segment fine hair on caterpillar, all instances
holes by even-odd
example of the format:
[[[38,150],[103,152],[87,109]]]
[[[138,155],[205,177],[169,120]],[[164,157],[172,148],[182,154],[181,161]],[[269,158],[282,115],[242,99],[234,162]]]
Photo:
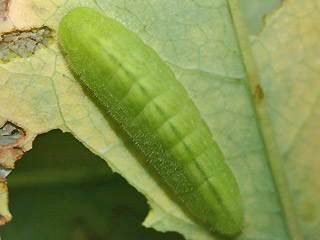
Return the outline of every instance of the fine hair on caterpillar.
[[[202,119],[199,110],[173,72],[162,60],[154,50],[147,45],[133,32],[127,29],[120,23],[114,19],[106,17],[96,10],[85,7],[72,9],[61,21],[59,28],[59,40],[73,70],[79,74],[82,82],[88,87],[106,108],[110,116],[125,130],[132,141],[146,157],[148,166],[154,170],[168,192],[193,216],[209,230],[214,230],[224,234],[230,235],[238,233],[243,225],[243,211],[239,187],[231,170],[224,160],[224,157],[218,145],[213,139],[212,134],[206,122]]]

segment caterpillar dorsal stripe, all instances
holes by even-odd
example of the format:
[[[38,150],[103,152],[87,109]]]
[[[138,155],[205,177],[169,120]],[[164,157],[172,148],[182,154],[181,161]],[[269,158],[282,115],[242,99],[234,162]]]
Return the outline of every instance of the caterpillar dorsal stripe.
[[[235,178],[228,165],[224,162],[224,157],[217,143],[213,140],[211,132],[207,124],[202,118],[199,111],[183,86],[176,78],[172,70],[162,60],[153,49],[148,46],[133,32],[127,29],[115,19],[109,18],[94,9],[83,7],[72,9],[61,21],[59,28],[59,39],[62,47],[73,70],[80,75],[82,80],[95,94],[118,123],[146,156],[148,163],[160,177],[171,194],[177,198],[181,205],[201,223],[209,229],[216,230],[224,234],[233,234],[239,232],[243,224],[243,213],[240,192]]]

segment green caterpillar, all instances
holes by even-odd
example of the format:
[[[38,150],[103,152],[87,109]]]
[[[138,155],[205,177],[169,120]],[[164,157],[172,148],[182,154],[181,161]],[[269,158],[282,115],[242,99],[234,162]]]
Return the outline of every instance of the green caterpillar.
[[[148,163],[162,179],[170,192],[179,200],[181,205],[201,223],[211,230],[216,230],[224,234],[234,234],[240,231],[243,224],[243,215],[242,204],[239,189],[233,173],[224,161],[224,157],[217,143],[212,139],[212,135],[206,123],[201,117],[199,111],[183,86],[176,78],[173,72],[160,58],[153,49],[148,46],[134,33],[114,19],[106,17],[92,8],[81,7],[72,10],[61,20],[59,28],[59,37],[61,45],[73,69],[106,107],[111,116],[119,123],[148,159]]]

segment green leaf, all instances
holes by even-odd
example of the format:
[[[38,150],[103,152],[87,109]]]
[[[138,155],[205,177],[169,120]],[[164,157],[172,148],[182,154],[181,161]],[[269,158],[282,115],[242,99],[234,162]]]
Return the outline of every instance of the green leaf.
[[[7,18],[0,19],[0,32],[7,32],[13,29],[25,29],[44,25],[56,31],[60,20],[69,9],[82,5],[91,6],[116,19],[135,32],[171,66],[177,77],[188,90],[211,129],[239,183],[245,211],[245,225],[238,239],[303,239],[317,239],[320,233],[319,220],[320,216],[319,195],[320,178],[315,174],[320,167],[317,160],[320,153],[317,146],[320,140],[319,115],[320,38],[319,19],[320,1],[286,0],[281,8],[267,18],[262,32],[249,40],[242,14],[236,0],[169,1],[120,1],[112,0],[80,1],[38,0],[31,4],[26,1],[19,5],[11,3]],[[94,153],[105,159],[109,166],[124,177],[129,183],[146,196],[151,209],[143,225],[162,231],[178,231],[187,239],[217,239],[222,237],[212,234],[189,218],[161,187],[150,172],[144,168],[142,157],[133,145],[119,130],[96,100],[79,83],[71,74],[58,46],[55,34],[48,48],[41,48],[28,58],[13,58],[7,63],[0,64],[0,124],[10,120],[25,131],[25,138],[16,146],[25,151],[29,150],[36,135],[57,128],[70,132]],[[13,163],[14,157],[7,161]]]

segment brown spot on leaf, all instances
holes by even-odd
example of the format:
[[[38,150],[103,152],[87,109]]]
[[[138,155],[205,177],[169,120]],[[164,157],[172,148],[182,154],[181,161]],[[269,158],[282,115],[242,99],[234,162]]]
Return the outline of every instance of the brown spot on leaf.
[[[0,0],[0,15],[3,15],[7,13],[9,8],[10,2],[10,0],[2,0],[2,1]]]
[[[8,206],[8,191],[6,182],[4,179],[0,179],[0,216],[0,226],[5,224],[5,223],[10,221],[12,218],[12,216],[9,211]]]
[[[27,134],[24,128],[15,123],[11,121],[7,121],[1,126],[0,124],[0,165],[2,165],[1,169],[0,188],[0,226],[11,220],[12,216],[9,210],[8,205],[9,200],[8,199],[8,191],[5,177],[7,176],[6,172],[13,168],[15,161],[21,158],[24,152],[23,148],[21,145],[26,138]]]
[[[11,169],[14,167],[14,162],[21,158],[24,153],[24,149],[20,146],[21,142],[25,139],[26,135],[26,133],[24,129],[20,126],[10,121],[7,121],[4,125],[0,127],[0,163],[3,167]]]
[[[21,147],[14,147],[12,150],[12,154],[17,161],[19,159],[23,156],[24,152]]]
[[[262,89],[260,85],[261,84],[257,84],[255,89],[253,97],[254,97],[254,99],[258,102],[256,103],[261,103],[264,98],[264,94]]]
[[[10,61],[12,58],[23,57],[29,57],[33,55],[38,49],[46,47],[50,44],[53,37],[53,30],[47,26],[43,26],[39,28],[33,28],[26,30],[15,30],[8,32],[3,33],[0,37],[0,60],[5,63]]]

